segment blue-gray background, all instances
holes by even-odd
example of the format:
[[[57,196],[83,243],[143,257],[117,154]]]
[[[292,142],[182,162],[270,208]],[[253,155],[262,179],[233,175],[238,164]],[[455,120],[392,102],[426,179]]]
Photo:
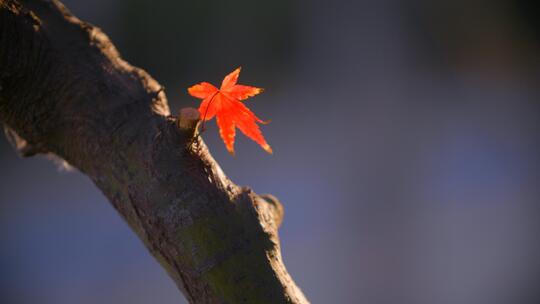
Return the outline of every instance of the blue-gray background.
[[[284,261],[295,279],[313,303],[528,304],[540,303],[540,281],[539,132],[540,18],[534,1],[473,0],[428,1],[368,0],[178,1],[174,0],[65,0],[65,4],[79,17],[103,28],[129,62],[143,68],[164,85],[173,110],[199,103],[185,92],[187,87],[202,80],[218,84],[223,76],[241,64],[241,83],[266,87],[265,93],[246,102],[261,118],[274,120],[262,130],[276,153],[271,156],[240,134],[235,158],[227,154],[212,121],[203,137],[227,174],[238,184],[252,186],[258,193],[273,193],[285,204],[286,216],[281,231]],[[2,137],[0,147],[0,303],[12,304],[133,303],[181,303],[185,301],[174,285],[89,179],[78,172],[64,172],[46,158],[19,159]]]

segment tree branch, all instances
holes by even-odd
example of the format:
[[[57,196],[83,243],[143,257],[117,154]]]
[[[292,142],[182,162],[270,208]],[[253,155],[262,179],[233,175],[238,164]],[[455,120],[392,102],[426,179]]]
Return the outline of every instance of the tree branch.
[[[25,156],[49,153],[59,156],[88,176],[106,196],[174,280],[191,303],[307,303],[305,297],[289,276],[282,261],[277,230],[283,215],[282,205],[273,196],[259,196],[249,189],[235,185],[224,174],[212,157],[204,143],[195,133],[198,117],[193,110],[183,109],[178,120],[170,115],[166,97],[160,85],[146,72],[123,61],[111,42],[101,30],[76,18],[58,1],[19,0],[0,0],[0,120],[14,146]]]

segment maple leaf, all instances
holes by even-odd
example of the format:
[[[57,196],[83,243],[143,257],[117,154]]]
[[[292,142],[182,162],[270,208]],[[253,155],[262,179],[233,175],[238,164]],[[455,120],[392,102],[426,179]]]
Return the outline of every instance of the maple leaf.
[[[263,89],[255,87],[237,84],[241,68],[237,68],[223,79],[220,89],[207,82],[200,83],[193,86],[188,89],[189,94],[194,97],[202,99],[199,109],[203,121],[211,120],[215,115],[220,134],[228,151],[234,155],[234,145],[236,130],[237,128],[248,137],[255,141],[268,153],[272,153],[272,149],[263,136],[257,123],[265,123],[246,107],[242,101],[243,100],[261,93]]]

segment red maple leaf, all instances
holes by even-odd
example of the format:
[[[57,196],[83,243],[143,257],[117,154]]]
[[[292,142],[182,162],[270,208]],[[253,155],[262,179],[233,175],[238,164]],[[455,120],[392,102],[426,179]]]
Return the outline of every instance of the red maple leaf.
[[[234,155],[234,144],[236,127],[242,131],[245,135],[255,141],[268,153],[272,153],[272,149],[264,138],[256,122],[265,123],[246,107],[241,101],[261,93],[263,89],[250,86],[241,85],[237,84],[241,68],[238,68],[225,77],[219,89],[207,82],[200,83],[193,86],[188,89],[189,94],[197,98],[203,99],[199,109],[203,122],[211,119],[216,116],[221,138],[222,138],[228,151]]]

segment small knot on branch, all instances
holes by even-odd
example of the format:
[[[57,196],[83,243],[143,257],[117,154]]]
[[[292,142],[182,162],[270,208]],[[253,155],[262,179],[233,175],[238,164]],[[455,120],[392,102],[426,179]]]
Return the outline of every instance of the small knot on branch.
[[[46,149],[42,147],[37,146],[31,144],[21,137],[12,129],[4,125],[4,131],[7,138],[9,142],[16,150],[22,157],[31,157],[37,154],[43,153],[41,154],[47,153]]]
[[[194,108],[182,108],[179,113],[178,117],[178,121],[177,123],[179,128],[183,131],[187,133],[190,138],[195,137],[197,128],[200,121],[200,115],[198,110]]]
[[[283,220],[284,214],[284,207],[276,197],[270,194],[264,194],[259,196],[267,203],[267,205],[269,208],[272,215],[272,221],[274,224],[276,229],[279,228]]]

